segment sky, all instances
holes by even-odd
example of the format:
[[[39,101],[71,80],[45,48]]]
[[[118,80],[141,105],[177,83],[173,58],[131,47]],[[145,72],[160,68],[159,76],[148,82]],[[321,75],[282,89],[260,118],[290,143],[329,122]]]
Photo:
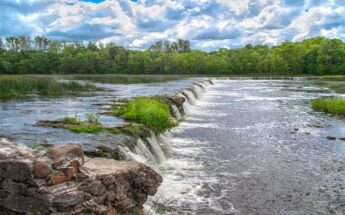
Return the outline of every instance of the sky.
[[[345,0],[0,0],[0,36],[30,35],[28,36],[42,35],[57,39],[76,41],[113,42],[131,49],[145,49],[158,40],[173,40],[178,38],[190,40],[192,48],[208,51],[220,48],[232,48],[241,47],[247,44],[259,45],[257,44],[276,45],[286,41],[300,41],[308,37],[321,36],[345,40]]]

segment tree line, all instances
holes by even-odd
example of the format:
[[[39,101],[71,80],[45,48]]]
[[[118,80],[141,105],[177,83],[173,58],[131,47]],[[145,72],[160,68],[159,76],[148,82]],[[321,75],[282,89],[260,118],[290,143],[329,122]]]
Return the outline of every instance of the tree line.
[[[266,75],[304,75],[345,74],[345,43],[338,39],[332,39],[320,37],[311,38],[300,42],[285,42],[279,45],[271,47],[264,45],[247,45],[243,48],[229,49],[222,48],[217,51],[207,52],[190,49],[190,41],[180,39],[173,41],[159,41],[150,46],[147,50],[140,51],[127,49],[114,43],[103,44],[90,42],[86,43],[55,40],[42,36],[31,38],[27,36],[0,38],[0,74],[87,74],[91,73],[138,74],[190,74],[213,75]]]

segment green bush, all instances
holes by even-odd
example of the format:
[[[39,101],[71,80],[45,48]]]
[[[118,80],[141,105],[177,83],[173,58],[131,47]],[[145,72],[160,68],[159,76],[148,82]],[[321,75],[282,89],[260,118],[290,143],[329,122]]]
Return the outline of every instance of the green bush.
[[[135,99],[118,108],[117,115],[121,116],[127,120],[143,124],[147,126],[152,129],[156,133],[160,133],[166,130],[175,126],[169,107],[166,103],[156,100],[152,98],[135,98]]]
[[[312,107],[314,110],[323,112],[344,117],[345,117],[345,99],[317,99],[312,101]]]

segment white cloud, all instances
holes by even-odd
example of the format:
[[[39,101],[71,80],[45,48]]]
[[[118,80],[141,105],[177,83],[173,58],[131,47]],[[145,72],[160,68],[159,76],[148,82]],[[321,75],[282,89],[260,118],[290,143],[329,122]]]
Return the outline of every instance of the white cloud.
[[[60,39],[75,40],[90,40],[106,42],[115,42],[126,47],[139,49],[147,47],[157,40],[182,38],[191,40],[194,47],[206,50],[216,49],[222,47],[231,47],[245,45],[246,43],[274,45],[285,40],[299,40],[316,35],[345,39],[345,3],[341,0],[197,0],[142,0],[135,3],[130,0],[106,0],[98,4],[76,0],[16,0],[1,0],[0,5],[2,12],[0,16],[0,31],[6,36],[17,34],[43,34]]]

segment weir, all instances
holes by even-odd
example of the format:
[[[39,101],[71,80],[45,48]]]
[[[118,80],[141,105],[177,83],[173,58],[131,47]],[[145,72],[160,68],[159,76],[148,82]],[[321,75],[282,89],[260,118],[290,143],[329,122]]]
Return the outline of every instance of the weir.
[[[170,139],[170,135],[169,131],[158,135],[158,136],[152,131],[150,131],[150,135],[145,138],[139,138],[134,145],[130,144],[130,145],[125,144],[120,147],[120,151],[125,155],[126,160],[133,160],[145,163],[151,165],[157,165],[165,161],[167,157],[171,151],[172,147],[169,140]],[[203,93],[205,93],[208,85],[213,84],[211,80],[208,80],[201,83],[196,83],[190,88],[184,90],[180,93],[177,93],[175,96],[185,97],[185,101],[183,104],[183,109],[181,110],[175,105],[171,103],[170,108],[172,113],[176,121],[182,120],[184,115],[188,113],[191,107],[197,103],[197,100],[201,98]]]

